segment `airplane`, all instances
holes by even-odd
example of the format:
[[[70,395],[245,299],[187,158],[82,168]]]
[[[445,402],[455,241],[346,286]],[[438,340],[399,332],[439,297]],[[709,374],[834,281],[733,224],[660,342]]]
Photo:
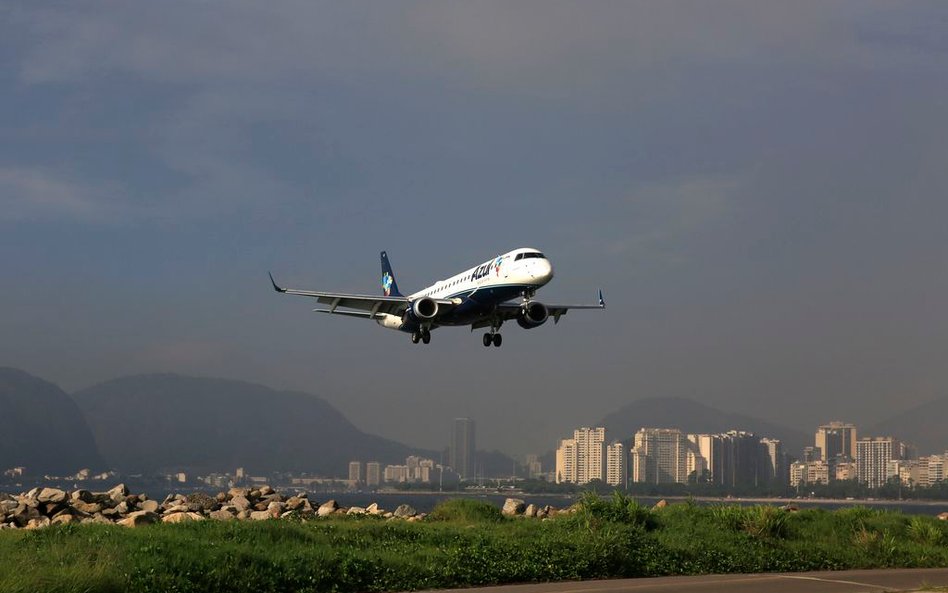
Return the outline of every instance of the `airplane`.
[[[605,309],[605,303],[600,289],[597,305],[547,305],[535,299],[536,291],[548,283],[554,276],[552,265],[541,251],[531,248],[517,248],[407,296],[400,293],[387,252],[380,252],[382,296],[314,291],[282,288],[269,273],[274,290],[280,293],[310,297],[330,307],[312,311],[374,320],[383,327],[409,333],[413,344],[430,342],[432,329],[444,326],[470,326],[472,331],[482,328],[490,328],[483,336],[483,346],[501,347],[502,337],[498,331],[505,321],[514,320],[525,330],[541,326],[552,316],[555,325],[570,309]]]

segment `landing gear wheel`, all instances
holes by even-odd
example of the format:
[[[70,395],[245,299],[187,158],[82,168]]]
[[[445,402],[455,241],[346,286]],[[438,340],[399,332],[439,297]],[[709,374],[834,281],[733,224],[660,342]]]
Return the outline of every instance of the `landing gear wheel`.
[[[501,334],[494,334],[492,340],[494,346],[499,348],[502,344],[502,338]]]
[[[431,337],[430,331],[423,331],[421,335],[421,339],[424,344],[429,344]]]
[[[411,335],[411,340],[413,344],[418,344],[418,343],[421,339],[421,335],[417,332],[412,332]]]
[[[493,339],[493,334],[487,333],[485,333],[483,337],[483,345],[488,348],[491,344]]]

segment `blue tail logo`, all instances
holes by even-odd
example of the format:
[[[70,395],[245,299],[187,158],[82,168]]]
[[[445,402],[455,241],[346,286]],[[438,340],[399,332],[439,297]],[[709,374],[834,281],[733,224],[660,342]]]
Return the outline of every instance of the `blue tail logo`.
[[[399,290],[386,252],[382,251],[380,255],[381,259],[382,276],[381,277],[381,286],[384,296],[402,296]]]

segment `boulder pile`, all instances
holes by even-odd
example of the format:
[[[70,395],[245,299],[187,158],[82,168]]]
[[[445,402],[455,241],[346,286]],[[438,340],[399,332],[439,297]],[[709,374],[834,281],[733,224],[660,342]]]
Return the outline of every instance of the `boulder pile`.
[[[284,495],[267,486],[256,488],[234,488],[213,496],[200,492],[187,495],[177,494],[170,495],[161,502],[150,499],[145,494],[130,494],[123,483],[105,492],[92,492],[85,490],[66,491],[54,488],[37,488],[18,495],[0,494],[0,529],[35,529],[57,524],[82,523],[104,523],[135,527],[159,522],[172,523],[207,520],[230,520],[313,519],[335,515],[370,515],[390,519],[418,521],[427,516],[408,505],[402,505],[393,511],[386,511],[374,503],[366,507],[340,507],[333,499],[320,504],[309,500],[306,493]]]

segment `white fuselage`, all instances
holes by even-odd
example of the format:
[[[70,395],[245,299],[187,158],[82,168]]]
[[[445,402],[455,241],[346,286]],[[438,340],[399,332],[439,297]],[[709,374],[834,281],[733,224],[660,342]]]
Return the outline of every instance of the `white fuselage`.
[[[468,270],[438,282],[409,296],[410,300],[426,296],[438,299],[447,299],[466,296],[489,288],[494,292],[498,289],[509,287],[513,290],[497,294],[512,294],[503,300],[509,300],[524,290],[534,290],[546,284],[553,278],[554,272],[551,264],[538,250],[529,248],[520,248],[496,257]]]

